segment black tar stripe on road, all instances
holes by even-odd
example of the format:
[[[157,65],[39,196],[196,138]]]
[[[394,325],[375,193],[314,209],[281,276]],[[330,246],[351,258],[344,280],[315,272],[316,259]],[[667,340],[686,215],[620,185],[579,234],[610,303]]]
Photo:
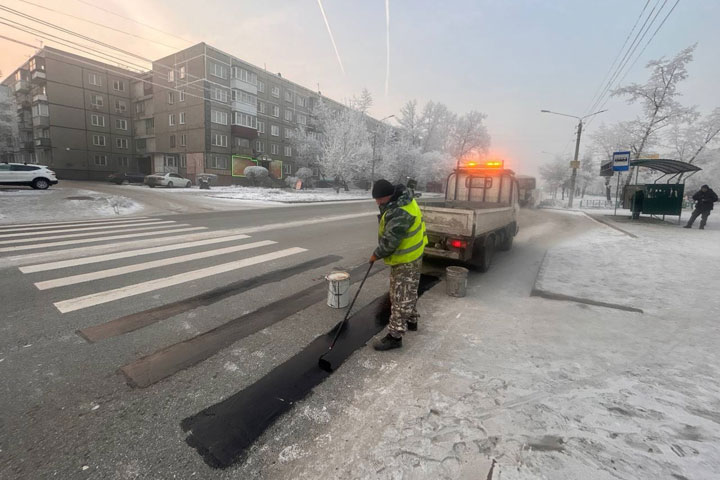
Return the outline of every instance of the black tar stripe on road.
[[[288,297],[264,306],[253,312],[231,320],[216,328],[182,342],[177,343],[139,359],[120,368],[130,386],[144,388],[212,356],[222,349],[237,341],[272,325],[326,298],[328,286],[323,282],[296,293]],[[367,271],[367,263],[350,271],[352,282],[357,280]],[[371,274],[381,272],[383,268],[376,268]]]
[[[192,430],[185,442],[200,453],[208,465],[214,468],[226,468],[239,460],[244,453],[267,428],[281,415],[289,410],[293,404],[301,400],[331,374],[318,367],[318,357],[328,351],[338,324],[333,330],[317,338],[304,349],[252,385],[225,400],[183,420],[181,426],[184,431]],[[388,295],[384,295],[363,308],[350,318],[333,351],[333,365],[337,366],[384,328],[390,317],[390,304]],[[418,294],[423,293],[438,282],[438,278],[422,275]]]
[[[76,332],[90,343],[131,332],[201,306],[206,306],[231,296],[236,295],[259,286],[284,280],[288,277],[330,264],[339,261],[341,257],[334,255],[328,255],[285,268],[269,272],[249,279],[238,281],[196,296],[119,318],[103,324],[95,325]]]

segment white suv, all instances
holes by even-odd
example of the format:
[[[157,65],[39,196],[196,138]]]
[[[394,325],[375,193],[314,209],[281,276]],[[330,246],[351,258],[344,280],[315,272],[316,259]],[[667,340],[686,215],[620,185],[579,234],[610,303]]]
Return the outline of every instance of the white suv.
[[[20,185],[29,186],[35,189],[47,189],[50,185],[54,185],[58,183],[55,173],[47,167],[42,165],[15,163],[0,163],[0,185]]]

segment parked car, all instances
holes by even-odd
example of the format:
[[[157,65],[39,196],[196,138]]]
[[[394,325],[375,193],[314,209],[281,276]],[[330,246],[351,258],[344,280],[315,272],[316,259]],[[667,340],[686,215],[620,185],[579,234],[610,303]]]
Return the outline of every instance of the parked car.
[[[112,174],[108,176],[108,181],[115,183],[119,185],[123,184],[136,183],[144,183],[145,175],[141,173],[135,172],[118,172]]]
[[[176,173],[168,173],[164,174],[157,174],[146,176],[144,182],[147,185],[152,188],[158,186],[162,186],[171,188],[174,187],[184,187],[189,188],[192,184],[191,180],[185,178]]]
[[[55,173],[46,166],[42,165],[15,163],[0,163],[0,185],[14,185],[29,186],[35,189],[46,189],[51,185],[56,185],[58,182]]]

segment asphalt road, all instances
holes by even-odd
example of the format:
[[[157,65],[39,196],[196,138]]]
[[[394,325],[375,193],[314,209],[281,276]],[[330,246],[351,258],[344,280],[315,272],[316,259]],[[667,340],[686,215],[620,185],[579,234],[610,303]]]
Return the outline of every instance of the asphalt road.
[[[225,470],[211,470],[187,444],[179,422],[258,380],[340,320],[344,312],[324,305],[325,274],[335,268],[350,270],[366,262],[376,242],[376,209],[372,202],[352,202],[99,221],[81,221],[45,227],[0,226],[0,288],[3,314],[0,323],[0,370],[3,380],[0,390],[0,478],[247,478],[249,465],[272,461],[260,451],[253,451],[241,465]],[[565,233],[577,230],[582,219],[538,211],[522,212],[521,229],[553,222],[555,226],[521,238],[519,245],[552,244]],[[369,280],[357,307],[364,306],[387,290],[387,271],[380,271]],[[513,264],[522,285],[534,277],[535,268]],[[240,322],[251,317],[254,327],[241,330],[223,329],[233,321]],[[543,249],[534,247],[530,259],[537,264]],[[429,264],[428,269],[440,270],[443,265]],[[340,370],[334,376],[353,375]],[[370,355],[369,349],[355,355]]]

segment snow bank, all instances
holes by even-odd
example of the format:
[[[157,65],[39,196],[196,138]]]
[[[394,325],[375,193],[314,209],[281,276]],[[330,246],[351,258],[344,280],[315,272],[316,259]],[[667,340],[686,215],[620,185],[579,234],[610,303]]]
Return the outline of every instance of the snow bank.
[[[15,189],[0,189],[0,224],[43,222],[61,221],[111,217],[135,214],[143,209],[142,205],[124,196],[106,194],[88,190],[74,189],[51,188],[47,190]]]

